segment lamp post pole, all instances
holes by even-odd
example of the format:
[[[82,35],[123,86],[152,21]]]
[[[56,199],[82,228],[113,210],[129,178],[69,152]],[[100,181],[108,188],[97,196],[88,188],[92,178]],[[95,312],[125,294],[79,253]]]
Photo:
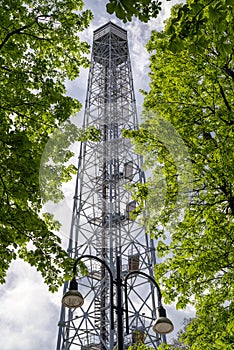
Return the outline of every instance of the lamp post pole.
[[[105,261],[93,255],[83,255],[76,259],[73,266],[73,278],[70,282],[69,289],[64,295],[62,299],[63,305],[69,308],[76,308],[82,306],[84,302],[84,300],[80,292],[78,292],[78,284],[75,278],[77,271],[77,266],[79,261],[87,258],[96,260],[106,268],[109,274],[110,280],[110,327],[112,331],[114,328],[114,310],[116,310],[117,318],[117,328],[118,350],[124,350],[124,335],[123,316],[125,311],[126,329],[126,334],[129,334],[128,300],[127,289],[127,282],[130,277],[134,275],[140,275],[145,277],[157,288],[158,309],[159,317],[152,329],[157,333],[162,334],[170,333],[174,328],[173,324],[166,316],[166,311],[162,305],[162,295],[158,284],[152,277],[141,271],[136,270],[128,273],[125,277],[124,282],[121,277],[121,261],[120,256],[117,256],[116,265],[116,279],[114,279],[112,271]],[[125,303],[125,308],[123,308],[122,289],[124,289]],[[114,284],[116,287],[116,305],[114,305]]]
[[[124,341],[123,336],[123,312],[122,293],[122,288],[121,269],[121,265],[120,256],[117,256],[117,276],[116,280],[117,294],[117,322],[118,328],[117,326],[118,332],[118,350],[123,350],[123,345]]]

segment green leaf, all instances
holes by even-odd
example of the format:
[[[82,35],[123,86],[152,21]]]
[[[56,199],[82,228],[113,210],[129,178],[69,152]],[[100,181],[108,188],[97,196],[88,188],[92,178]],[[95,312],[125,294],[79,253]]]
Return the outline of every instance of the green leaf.
[[[112,3],[108,3],[106,6],[107,12],[111,14],[113,14],[116,10],[116,3],[110,2]]]

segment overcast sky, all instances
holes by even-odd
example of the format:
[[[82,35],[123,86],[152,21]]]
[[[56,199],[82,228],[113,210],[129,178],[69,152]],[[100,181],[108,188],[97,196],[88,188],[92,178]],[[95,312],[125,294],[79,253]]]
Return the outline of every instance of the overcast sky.
[[[52,294],[48,292],[47,286],[44,285],[40,274],[27,264],[21,261],[17,261],[12,264],[7,276],[7,282],[4,286],[0,286],[0,350],[54,350],[56,345],[57,335],[57,325],[59,318],[60,301],[62,293],[61,289],[57,294]],[[108,1],[100,0],[93,1],[89,0],[86,3],[86,7],[91,9],[95,15],[95,17],[89,28],[82,34],[82,39],[92,43],[92,35],[93,31],[110,20],[121,26],[128,31],[128,36],[133,75],[137,104],[139,108],[143,100],[141,94],[137,91],[141,88],[148,90],[148,72],[149,56],[144,47],[150,37],[150,33],[152,29],[163,30],[163,20],[168,17],[170,13],[170,6],[180,1],[174,1],[168,2],[163,0],[163,9],[157,19],[151,21],[147,24],[140,23],[137,19],[130,23],[123,24],[113,16],[109,15],[105,12],[105,3]],[[79,78],[71,82],[67,82],[68,94],[79,99],[84,104],[87,82],[88,70],[82,70]],[[61,220],[63,224],[60,234],[63,239],[64,245],[66,246],[69,233],[70,223],[70,216],[69,209],[64,216],[63,206],[64,202],[53,209]],[[189,317],[191,314],[191,310],[181,311],[176,311],[174,305],[167,306],[168,314],[177,328],[171,337],[176,337],[176,332],[179,328],[184,317]],[[73,190],[67,188],[68,195],[66,202],[68,208],[72,208],[72,202]],[[82,121],[82,112],[77,116],[77,120]]]

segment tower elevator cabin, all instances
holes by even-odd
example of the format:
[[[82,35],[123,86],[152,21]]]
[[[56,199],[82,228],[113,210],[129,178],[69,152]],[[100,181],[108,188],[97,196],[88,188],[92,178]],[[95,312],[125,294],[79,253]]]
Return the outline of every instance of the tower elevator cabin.
[[[154,243],[145,233],[145,229],[136,222],[132,215],[137,203],[131,199],[131,195],[127,187],[129,183],[144,183],[145,177],[142,167],[142,160],[140,156],[135,154],[129,140],[122,137],[122,129],[136,130],[138,126],[130,59],[128,47],[127,31],[110,22],[94,31],[90,71],[88,81],[87,93],[83,123],[84,129],[91,125],[95,127],[101,131],[102,138],[100,142],[93,142],[89,141],[81,143],[79,157],[68,253],[73,258],[89,254],[103,259],[109,267],[113,275],[116,276],[116,260],[120,260],[120,273],[122,280],[131,271],[142,271],[153,277],[153,269],[156,262]],[[107,271],[104,266],[97,261],[87,258],[84,262],[88,271],[87,276],[77,275],[79,290],[86,300],[81,308],[68,310],[62,305],[58,332],[57,350],[73,349],[90,350],[109,350],[118,349],[116,309],[114,316],[114,330],[110,326],[110,279]],[[156,315],[157,292],[154,285],[146,278],[140,275],[133,275],[128,280],[127,289],[129,324],[129,335],[123,330],[123,349],[142,341],[146,345],[156,348],[162,342],[161,336],[152,330]],[[123,326],[125,323],[125,313],[123,313]],[[114,301],[116,297],[116,290],[114,286]],[[124,310],[124,295],[122,295],[123,305]],[[69,284],[65,283],[64,291]]]

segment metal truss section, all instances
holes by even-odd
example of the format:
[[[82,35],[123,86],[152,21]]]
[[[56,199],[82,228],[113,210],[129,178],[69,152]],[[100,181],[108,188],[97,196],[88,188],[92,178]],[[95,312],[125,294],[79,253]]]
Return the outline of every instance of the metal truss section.
[[[117,255],[121,257],[121,276],[122,280],[130,271],[143,271],[152,276],[156,261],[153,241],[146,235],[145,229],[136,222],[134,215],[137,203],[132,200],[128,184],[144,183],[145,179],[142,169],[142,160],[140,156],[135,154],[129,140],[122,137],[123,128],[133,130],[138,128],[134,91],[127,37],[127,31],[110,22],[94,32],[94,37],[83,126],[85,128],[91,125],[100,130],[102,137],[100,142],[94,142],[88,141],[81,144],[75,193],[69,246],[67,251],[72,258],[89,254],[93,255],[105,260],[115,277]],[[110,323],[109,276],[104,267],[96,261],[87,258],[85,262],[87,270],[87,276],[78,275],[79,290],[84,297],[85,302],[82,308],[66,311],[62,305],[59,327],[57,350],[73,349],[90,350],[100,349],[105,350],[112,350],[118,348],[116,329],[111,330]],[[128,291],[130,335],[124,334],[124,347],[126,348],[140,342],[155,348],[161,343],[161,337],[150,330],[156,317],[156,307],[157,293],[154,286],[143,276],[132,275],[127,282]],[[64,289],[68,288],[66,283]]]

